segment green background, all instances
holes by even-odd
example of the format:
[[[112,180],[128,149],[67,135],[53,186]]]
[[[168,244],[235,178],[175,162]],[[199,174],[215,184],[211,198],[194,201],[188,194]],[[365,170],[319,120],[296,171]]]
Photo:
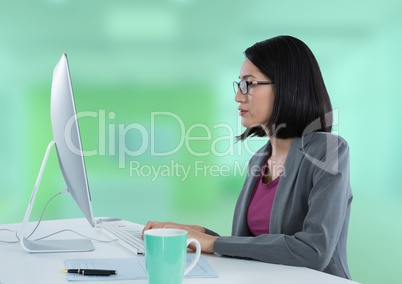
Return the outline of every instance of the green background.
[[[370,1],[214,1],[202,0],[138,1],[83,1],[49,0],[45,1],[2,1],[0,5],[0,119],[1,123],[0,156],[0,223],[21,222],[46,148],[52,138],[49,109],[50,88],[53,69],[63,52],[68,53],[77,109],[97,116],[79,119],[84,150],[96,150],[99,154],[85,157],[95,216],[114,216],[142,223],[152,219],[200,224],[224,234],[230,234],[233,208],[244,179],[241,168],[265,140],[234,144],[234,136],[242,133],[232,87],[244,58],[243,51],[255,42],[281,34],[293,35],[303,40],[316,55],[337,115],[335,131],[348,140],[351,150],[351,180],[354,196],[348,245],[350,267],[354,280],[365,283],[401,283],[400,255],[402,251],[402,194],[399,179],[401,124],[398,120],[402,98],[401,72],[402,60],[402,0]],[[31,220],[37,219],[47,200],[65,186],[52,150],[37,198]],[[54,199],[46,212],[45,219],[83,217],[69,195]],[[145,170],[162,166],[172,169],[171,163],[193,168],[185,180],[173,171],[155,178]],[[124,146],[131,151],[144,150],[137,157],[119,156]],[[130,162],[137,162],[143,171],[139,177],[130,171]],[[150,151],[167,152],[181,145],[175,153],[165,156],[156,156]],[[152,112],[168,112],[179,118],[182,124],[172,115],[156,116],[152,127]],[[202,137],[180,145],[182,136],[193,138]],[[195,163],[202,165],[206,172],[195,172]],[[142,132],[130,127],[142,125]],[[223,170],[219,174],[208,165]],[[209,155],[196,156],[192,151]]]

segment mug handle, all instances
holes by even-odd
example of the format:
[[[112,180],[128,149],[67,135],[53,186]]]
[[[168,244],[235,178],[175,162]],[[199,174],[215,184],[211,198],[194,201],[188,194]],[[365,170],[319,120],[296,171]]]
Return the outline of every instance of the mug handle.
[[[190,243],[194,243],[196,247],[195,257],[194,258],[191,263],[185,270],[184,275],[187,275],[194,267],[198,261],[200,257],[201,251],[201,246],[198,240],[194,239],[195,238],[191,238],[187,240],[187,247]]]

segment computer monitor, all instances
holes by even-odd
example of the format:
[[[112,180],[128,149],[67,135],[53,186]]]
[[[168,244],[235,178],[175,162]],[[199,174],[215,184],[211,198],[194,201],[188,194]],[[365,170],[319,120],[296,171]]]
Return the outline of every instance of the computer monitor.
[[[67,55],[64,53],[54,69],[52,81],[51,96],[51,109],[50,107],[53,139],[48,146],[34,187],[30,201],[27,208],[22,227],[20,241],[22,248],[30,252],[57,252],[80,251],[89,251],[94,249],[90,240],[83,239],[51,240],[32,241],[25,237],[24,233],[26,229],[45,166],[51,149],[55,145],[60,168],[67,186],[67,190],[75,201],[92,227],[95,226],[91,203],[91,197],[87,177],[82,147],[78,122],[68,64]]]

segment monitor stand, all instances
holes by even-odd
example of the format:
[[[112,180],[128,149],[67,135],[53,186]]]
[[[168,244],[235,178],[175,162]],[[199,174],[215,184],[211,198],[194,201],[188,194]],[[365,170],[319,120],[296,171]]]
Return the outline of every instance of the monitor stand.
[[[25,231],[27,227],[33,206],[47,161],[50,152],[55,143],[53,139],[48,146],[44,157],[42,163],[28,206],[26,211],[22,225],[20,235],[20,244],[23,249],[28,252],[33,253],[45,253],[68,252],[80,252],[91,251],[95,249],[91,241],[87,239],[75,239],[53,240],[30,240],[24,236]]]

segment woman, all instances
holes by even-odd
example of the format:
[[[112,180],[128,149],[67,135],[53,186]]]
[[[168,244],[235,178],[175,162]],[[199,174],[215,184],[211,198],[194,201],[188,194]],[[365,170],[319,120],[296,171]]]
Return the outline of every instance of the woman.
[[[280,36],[257,43],[245,51],[245,60],[240,70],[239,82],[234,82],[236,103],[239,103],[239,113],[246,131],[238,138],[243,140],[250,136],[267,136],[270,140],[250,159],[248,174],[236,205],[231,236],[220,236],[216,233],[201,226],[149,221],[144,230],[163,227],[173,227],[185,229],[189,232],[189,237],[198,238],[204,252],[236,257],[247,258],[271,263],[307,267],[350,279],[350,274],[347,261],[347,235],[352,197],[349,176],[349,150],[347,142],[339,136],[331,134],[332,122],[332,108],[317,61],[308,47],[298,39],[288,36]]]

